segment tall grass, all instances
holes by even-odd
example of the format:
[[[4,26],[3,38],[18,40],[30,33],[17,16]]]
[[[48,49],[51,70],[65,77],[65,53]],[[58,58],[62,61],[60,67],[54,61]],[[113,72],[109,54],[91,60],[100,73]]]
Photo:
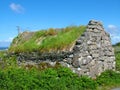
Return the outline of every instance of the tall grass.
[[[115,53],[116,61],[116,70],[119,71],[120,71],[120,53]]]
[[[119,71],[120,71],[120,43],[115,44],[117,45],[113,45],[115,51],[116,63],[116,70]]]

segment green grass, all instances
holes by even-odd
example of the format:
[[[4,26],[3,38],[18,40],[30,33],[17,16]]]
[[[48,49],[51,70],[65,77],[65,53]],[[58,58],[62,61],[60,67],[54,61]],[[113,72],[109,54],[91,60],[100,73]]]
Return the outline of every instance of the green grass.
[[[116,63],[116,70],[119,71],[120,71],[120,43],[115,44],[117,45],[113,45],[115,51]]]
[[[0,51],[0,57],[3,57],[5,53],[4,51]]]
[[[120,71],[120,53],[115,53],[116,59],[116,70],[119,71]]]
[[[80,35],[84,32],[86,27],[84,26],[73,26],[71,27],[67,27],[60,30],[53,29],[51,28],[47,30],[41,30],[34,33],[34,35],[30,38],[26,40],[22,38],[22,34],[16,37],[13,41],[13,43],[12,43],[10,48],[9,49],[10,52],[27,52],[25,51],[29,52],[34,51],[44,52],[57,51],[66,49],[71,47],[71,46]]]
[[[120,73],[114,71],[108,70],[104,72],[99,76],[98,76],[96,80],[99,86],[99,89],[97,90],[111,90],[111,88],[120,87]]]

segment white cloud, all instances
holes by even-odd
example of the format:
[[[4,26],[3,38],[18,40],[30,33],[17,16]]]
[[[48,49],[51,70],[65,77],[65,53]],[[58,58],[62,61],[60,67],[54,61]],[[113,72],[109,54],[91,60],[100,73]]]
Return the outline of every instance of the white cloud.
[[[106,31],[110,34],[112,42],[112,44],[114,44],[120,42],[120,35],[119,31],[120,33],[120,28],[118,26],[114,25],[110,24],[112,25],[108,25],[108,28],[107,26]]]
[[[12,42],[13,38],[14,37],[9,37],[9,38],[5,40],[1,40],[0,42]]]
[[[10,38],[9,38],[5,40],[1,40],[0,43],[0,47],[9,47],[13,39],[11,36]]]
[[[120,42],[120,35],[113,34],[113,36],[111,33],[111,39],[113,44],[115,44],[119,42]]]
[[[108,29],[112,30],[116,30],[117,28],[117,26],[110,24],[112,25],[108,25]]]
[[[23,13],[24,12],[24,8],[19,4],[12,3],[11,2],[10,7],[14,12],[20,13]]]
[[[12,42],[13,38],[14,37],[10,37],[5,41],[8,42]]]

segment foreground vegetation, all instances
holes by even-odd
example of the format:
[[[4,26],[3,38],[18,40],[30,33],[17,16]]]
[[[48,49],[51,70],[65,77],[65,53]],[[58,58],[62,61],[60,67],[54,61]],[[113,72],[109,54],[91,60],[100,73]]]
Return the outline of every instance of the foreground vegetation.
[[[65,50],[69,49],[75,41],[76,39],[80,37],[83,32],[84,32],[86,27],[84,26],[71,26],[61,29],[55,29],[51,28],[47,30],[42,30],[35,32],[25,32],[21,34],[18,35],[13,41],[9,50],[11,52],[17,52],[15,53],[24,52],[36,51],[45,52],[56,51]]]
[[[53,68],[49,68],[42,71],[38,71],[34,69],[28,70],[26,70],[22,68],[14,68],[8,69],[4,71],[0,71],[0,89],[7,90],[90,90],[88,89],[92,90],[96,90],[96,86],[97,86],[96,82],[89,78],[84,76],[80,78],[75,74],[71,72],[72,71],[67,68],[61,67],[54,69]]]
[[[3,57],[3,61],[0,62],[0,90],[109,90],[114,87],[120,86],[120,73],[114,71],[110,71],[110,70],[104,72],[99,76],[95,79],[89,78],[91,77],[83,76],[79,77],[78,75],[74,73],[68,68],[60,66],[60,64],[58,63],[53,67],[48,65],[48,64],[43,63],[39,65],[38,66],[38,67],[30,65],[26,65],[18,66],[17,61],[16,63],[16,58],[15,56],[7,58],[8,57],[4,57],[5,55],[3,51],[1,54],[0,52],[0,57]],[[117,70],[119,67],[120,66],[117,66]],[[48,68],[45,68],[46,67]]]
[[[113,46],[115,50],[116,62],[116,67],[117,71],[120,71],[120,43],[115,44],[117,45],[113,45]]]

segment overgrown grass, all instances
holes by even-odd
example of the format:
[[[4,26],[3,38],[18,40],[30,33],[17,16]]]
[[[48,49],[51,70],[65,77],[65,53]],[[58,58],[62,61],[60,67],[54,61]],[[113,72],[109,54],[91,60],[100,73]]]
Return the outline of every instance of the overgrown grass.
[[[71,47],[71,46],[80,35],[84,32],[86,27],[84,26],[74,26],[70,27],[67,27],[60,30],[49,28],[51,29],[45,30],[41,30],[34,33],[31,37],[32,38],[26,39],[28,40],[22,39],[23,35],[22,34],[16,37],[13,41],[9,50],[11,52],[23,52],[38,51],[43,52],[56,51],[63,50]]]
[[[99,90],[103,89],[102,90],[104,89],[105,90],[111,90],[111,88],[118,87],[120,87],[120,73],[114,71],[108,70],[104,72],[99,76],[97,78],[97,80],[96,80],[100,88],[101,86],[101,89]]]
[[[2,50],[4,51],[0,51],[0,56],[1,58],[5,56],[6,54],[7,56],[7,50]]]
[[[115,44],[117,45],[113,45],[115,51],[116,63],[116,70],[119,71],[120,71],[120,43]]]
[[[119,71],[120,71],[120,51],[118,54],[116,51],[115,55],[116,59],[116,70]]]

